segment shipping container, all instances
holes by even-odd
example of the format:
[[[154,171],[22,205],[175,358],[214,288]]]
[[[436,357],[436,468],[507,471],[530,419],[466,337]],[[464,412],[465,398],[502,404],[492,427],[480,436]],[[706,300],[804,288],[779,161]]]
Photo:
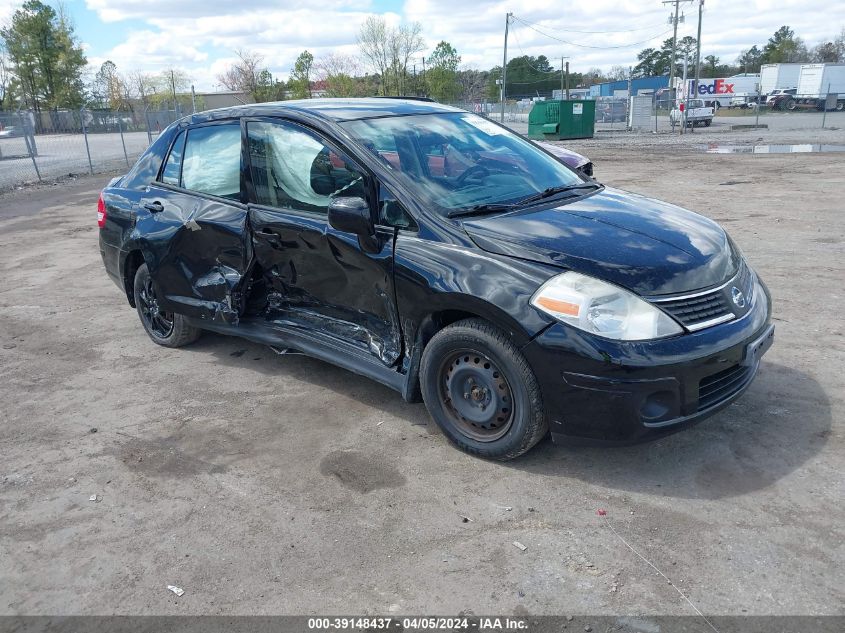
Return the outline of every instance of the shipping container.
[[[827,94],[832,93],[845,95],[845,64],[820,63],[818,64],[806,64],[802,65],[799,78],[797,94],[803,97],[825,98]]]
[[[761,66],[760,81],[760,94],[767,95],[776,89],[789,89],[798,87],[798,82],[802,64],[798,63],[765,64]]]

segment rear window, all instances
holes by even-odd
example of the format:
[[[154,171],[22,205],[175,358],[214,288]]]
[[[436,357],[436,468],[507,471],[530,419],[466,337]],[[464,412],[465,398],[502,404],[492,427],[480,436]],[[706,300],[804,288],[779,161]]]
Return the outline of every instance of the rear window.
[[[165,163],[161,178],[161,182],[178,186],[180,185],[182,158],[186,133],[184,130],[178,136]]]
[[[240,200],[241,133],[239,123],[215,125],[189,129],[184,152],[181,183],[181,187],[194,191],[236,200]]]

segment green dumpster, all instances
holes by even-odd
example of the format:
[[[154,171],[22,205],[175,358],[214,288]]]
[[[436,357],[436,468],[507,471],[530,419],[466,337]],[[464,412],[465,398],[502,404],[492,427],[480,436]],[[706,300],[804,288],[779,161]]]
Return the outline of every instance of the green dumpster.
[[[594,134],[595,108],[595,100],[553,100],[551,101],[539,101],[535,103],[529,115],[528,137],[533,139],[554,140],[582,138],[592,138]]]

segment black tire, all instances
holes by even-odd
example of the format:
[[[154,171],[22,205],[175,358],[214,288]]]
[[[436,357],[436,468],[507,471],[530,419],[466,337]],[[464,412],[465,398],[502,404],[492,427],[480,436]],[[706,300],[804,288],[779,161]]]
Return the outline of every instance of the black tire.
[[[704,122],[705,127],[709,127],[711,125],[712,121],[711,119],[706,119]]]
[[[201,330],[188,324],[185,317],[179,314],[161,311],[158,307],[155,286],[145,263],[138,268],[135,276],[133,287],[135,306],[142,324],[149,337],[157,344],[165,347],[174,348],[185,346],[197,340],[201,334]]]
[[[481,319],[467,319],[445,327],[432,338],[423,352],[420,375],[421,390],[427,409],[448,440],[464,452],[485,458],[504,461],[516,458],[530,449],[548,433],[538,381],[523,355],[503,332]]]

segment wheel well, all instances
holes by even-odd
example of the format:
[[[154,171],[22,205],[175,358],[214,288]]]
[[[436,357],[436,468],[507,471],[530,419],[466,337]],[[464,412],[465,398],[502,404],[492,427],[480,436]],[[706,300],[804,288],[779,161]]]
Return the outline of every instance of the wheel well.
[[[467,319],[480,319],[496,325],[493,321],[479,314],[464,310],[448,309],[431,313],[425,317],[418,327],[413,347],[410,351],[410,365],[408,371],[408,383],[403,396],[408,402],[421,402],[422,398],[419,377],[419,368],[423,351],[435,334],[444,328],[459,321]]]
[[[133,250],[126,257],[123,269],[123,279],[124,287],[129,304],[135,308],[134,293],[134,279],[137,271],[140,266],[145,263],[143,255],[140,250]]]

